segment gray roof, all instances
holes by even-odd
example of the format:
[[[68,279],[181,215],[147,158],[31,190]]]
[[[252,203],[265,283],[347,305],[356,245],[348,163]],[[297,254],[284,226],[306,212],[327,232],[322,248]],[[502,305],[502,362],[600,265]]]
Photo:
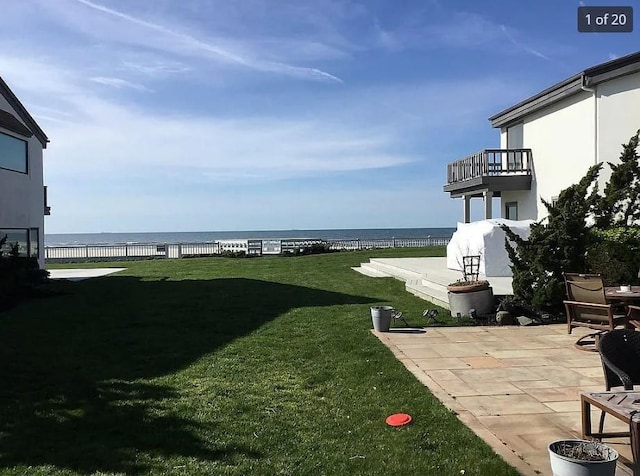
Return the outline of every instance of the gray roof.
[[[640,71],[640,51],[617,59],[596,65],[556,84],[529,98],[489,118],[493,127],[502,127],[518,121],[527,115],[577,93],[581,91],[583,86],[592,87],[598,84],[618,77],[635,73]]]
[[[0,76],[0,93],[6,100],[9,104],[16,112],[30,133],[26,134],[17,130],[12,129],[9,127],[6,129],[29,136],[35,135],[45,149],[49,140],[44,132],[11,90],[4,80]],[[4,118],[16,127],[15,122],[19,122],[16,120],[12,121],[3,115]]]

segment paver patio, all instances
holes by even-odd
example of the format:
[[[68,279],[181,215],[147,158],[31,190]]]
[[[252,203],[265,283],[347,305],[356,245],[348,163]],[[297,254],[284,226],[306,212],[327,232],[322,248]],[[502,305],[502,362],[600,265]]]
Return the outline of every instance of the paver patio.
[[[569,336],[565,324],[544,326],[518,327],[445,327],[418,329],[393,328],[387,333],[373,332],[416,377],[447,407],[457,413],[458,417],[507,461],[525,475],[551,474],[547,445],[553,440],[567,438],[581,438],[580,391],[604,391],[603,372],[598,354],[575,349],[572,344],[582,335],[587,333],[587,329],[577,329]],[[628,437],[603,441],[615,448],[623,458],[632,459]],[[607,416],[605,429],[613,431],[628,430],[623,423]],[[617,474],[632,474],[628,462],[619,461]],[[593,410],[592,421],[597,425],[601,412]]]

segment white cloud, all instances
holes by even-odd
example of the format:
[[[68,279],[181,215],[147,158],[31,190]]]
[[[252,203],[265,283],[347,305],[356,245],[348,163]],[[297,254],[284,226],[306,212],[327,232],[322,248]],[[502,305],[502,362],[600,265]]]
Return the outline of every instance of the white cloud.
[[[505,25],[501,25],[501,29],[509,41],[515,46],[533,55],[548,61],[552,60],[547,56],[530,46],[517,41],[514,38]]]
[[[404,49],[432,49],[436,48],[485,49],[489,48],[493,51],[505,51],[504,44],[505,37],[511,45],[515,46],[518,51],[524,51],[530,54],[546,60],[551,59],[534,47],[516,39],[520,34],[516,29],[500,24],[479,14],[462,11],[448,11],[439,15],[437,21],[425,13],[407,19],[406,23],[394,29],[385,29],[381,27],[378,20],[374,20],[374,27],[377,45],[392,52]]]
[[[159,74],[169,74],[184,73],[190,71],[193,69],[178,63],[169,63],[165,61],[153,61],[139,60],[138,62],[130,61],[123,61],[122,66],[127,69],[147,75],[151,76],[155,76]]]
[[[131,82],[120,78],[108,77],[93,77],[89,80],[96,83],[121,89],[122,88],[127,88],[142,91],[152,92],[152,90],[143,85]]]
[[[251,54],[247,55],[240,54],[225,46],[232,41],[220,39],[216,41],[211,39],[202,39],[191,33],[179,31],[175,26],[171,28],[161,24],[152,22],[87,0],[75,0],[73,1],[102,14],[107,15],[135,27],[123,35],[122,28],[100,29],[100,22],[96,23],[90,27],[85,24],[91,20],[85,15],[75,19],[75,26],[82,28],[86,34],[98,34],[111,40],[151,47],[176,54],[187,55],[193,55],[249,68],[257,71],[278,73],[301,78],[342,82],[340,78],[318,68],[297,66],[275,61],[269,61],[256,57]],[[71,16],[71,12],[65,11],[63,15]],[[56,2],[56,6],[51,8],[61,8]],[[78,25],[79,20],[82,24]]]

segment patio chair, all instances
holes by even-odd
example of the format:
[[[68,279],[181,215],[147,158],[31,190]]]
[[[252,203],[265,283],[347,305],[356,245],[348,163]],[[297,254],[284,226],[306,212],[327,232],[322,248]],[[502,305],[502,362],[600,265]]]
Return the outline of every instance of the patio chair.
[[[631,329],[640,329],[640,307],[633,305],[627,305],[627,327]]]
[[[612,305],[607,303],[604,284],[601,275],[595,274],[562,273],[565,279],[566,292],[568,300],[564,301],[567,318],[568,333],[571,334],[574,327],[586,327],[600,332],[613,330],[619,324],[626,324],[626,314],[614,314],[614,309]],[[582,337],[573,345],[582,350],[597,351],[595,344],[595,336],[597,332]]]
[[[598,344],[604,375],[606,391],[610,391],[614,387],[624,387],[624,390],[633,390],[635,385],[640,385],[640,333],[632,329],[616,329],[598,336]],[[605,412],[602,412],[599,428],[599,433],[603,433]],[[624,434],[614,436],[628,436]]]

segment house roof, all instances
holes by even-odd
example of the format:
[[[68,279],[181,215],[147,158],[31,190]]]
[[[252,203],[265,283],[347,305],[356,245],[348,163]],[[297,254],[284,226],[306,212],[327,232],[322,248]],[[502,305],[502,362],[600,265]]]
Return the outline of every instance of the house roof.
[[[0,110],[0,127],[16,133],[26,137],[30,137],[34,134],[21,122],[12,114],[8,111]]]
[[[600,83],[626,75],[640,72],[640,51],[639,51],[589,68],[554,85],[527,99],[489,118],[493,127],[502,127],[518,121],[527,115],[577,93],[581,91],[583,87],[592,87]]]
[[[4,80],[0,76],[0,94],[6,99],[9,104],[16,112],[26,127],[20,123],[20,125],[30,133],[24,134],[24,130],[21,132],[5,125],[6,124],[18,127],[15,123],[19,123],[15,117],[9,113],[6,113],[14,120],[8,119],[4,113],[0,118],[4,118],[5,122],[0,122],[1,126],[20,134],[29,136],[35,135],[45,149],[49,140],[46,135],[9,87]]]

